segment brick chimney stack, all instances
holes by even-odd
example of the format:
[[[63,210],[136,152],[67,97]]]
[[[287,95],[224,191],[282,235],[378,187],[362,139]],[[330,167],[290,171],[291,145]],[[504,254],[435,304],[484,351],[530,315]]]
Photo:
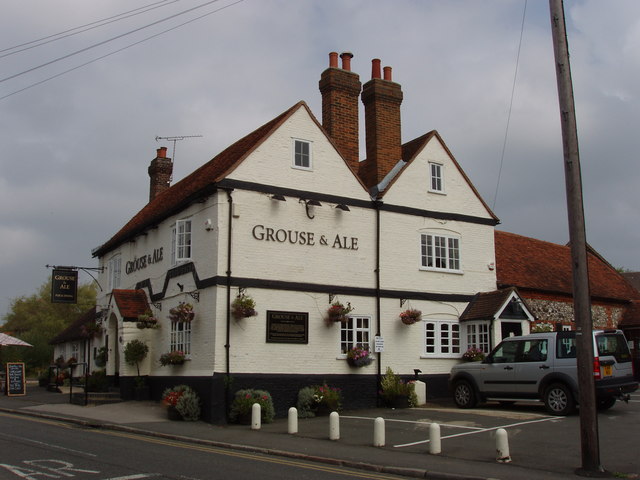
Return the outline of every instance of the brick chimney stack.
[[[380,59],[372,59],[372,78],[364,84],[362,92],[362,101],[365,107],[366,161],[361,166],[360,173],[365,184],[370,187],[379,184],[401,158],[402,153],[401,140],[401,126],[400,107],[403,97],[400,85],[392,81],[391,67],[384,67],[384,78],[381,76]]]
[[[338,68],[338,56],[337,52],[330,52],[330,66],[322,73],[319,83],[319,87],[322,97],[322,123],[324,128],[354,172],[358,172],[359,164],[359,149],[358,102],[361,86],[358,75],[350,71],[352,54],[347,52],[341,54],[342,68]]]
[[[173,164],[171,159],[166,157],[167,147],[162,147],[157,149],[157,157],[152,160],[148,168],[148,172],[150,179],[150,185],[149,202],[150,202],[161,193],[169,188],[172,175]]]

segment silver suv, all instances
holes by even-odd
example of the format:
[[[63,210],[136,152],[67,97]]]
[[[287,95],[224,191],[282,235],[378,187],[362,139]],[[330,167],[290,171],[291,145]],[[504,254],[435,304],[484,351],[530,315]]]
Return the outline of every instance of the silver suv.
[[[496,400],[506,405],[521,400],[541,400],[552,415],[569,415],[578,403],[578,391],[575,331],[559,332],[539,333],[505,339],[481,362],[462,363],[453,367],[450,373],[449,382],[455,403],[459,408],[473,408],[479,401]],[[594,357],[594,371],[597,405],[600,410],[611,408],[618,399],[628,401],[630,393],[638,389],[638,382],[634,381],[632,361],[627,342],[620,330],[593,331]]]

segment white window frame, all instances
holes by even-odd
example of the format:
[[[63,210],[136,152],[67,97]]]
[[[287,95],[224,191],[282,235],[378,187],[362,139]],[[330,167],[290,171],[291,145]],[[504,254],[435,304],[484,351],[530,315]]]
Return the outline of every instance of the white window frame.
[[[420,267],[422,270],[439,271],[458,273],[462,273],[461,266],[461,240],[459,236],[438,234],[434,233],[421,233],[420,238]],[[446,266],[438,266],[442,262]]]
[[[440,163],[433,162],[429,162],[429,191],[436,193],[445,193],[444,186],[444,166]]]
[[[193,254],[193,241],[192,218],[187,218],[185,219],[177,220],[172,229],[172,242],[171,246],[172,258],[172,265],[176,265],[177,263],[191,261]]]
[[[371,351],[372,340],[371,333],[371,316],[355,315],[348,317],[348,321],[344,323],[340,323],[340,358],[346,358],[347,351],[357,345]]]
[[[423,358],[460,358],[464,352],[462,350],[462,344],[460,323],[455,321],[427,319],[423,321],[424,343]]]
[[[121,281],[121,254],[118,253],[109,259],[107,268],[108,270],[108,290],[111,291],[120,287]]]
[[[464,331],[466,342],[466,349],[474,347],[479,349],[486,354],[490,353],[490,326],[488,322],[465,322],[464,327]]]
[[[191,326],[191,322],[171,322],[170,335],[170,351],[181,351],[188,357],[191,353],[191,335],[192,331]]]
[[[294,138],[292,140],[292,168],[309,171],[313,169],[312,141],[305,140]],[[298,146],[307,145],[308,153],[300,152],[298,150]],[[306,162],[309,165],[305,165]]]

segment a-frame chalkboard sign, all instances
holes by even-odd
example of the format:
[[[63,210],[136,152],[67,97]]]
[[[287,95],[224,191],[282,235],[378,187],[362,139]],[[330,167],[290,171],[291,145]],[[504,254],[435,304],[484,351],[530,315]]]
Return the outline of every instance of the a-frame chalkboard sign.
[[[7,396],[13,396],[26,395],[25,372],[25,363],[7,363],[5,367],[6,378],[6,387],[5,391]]]

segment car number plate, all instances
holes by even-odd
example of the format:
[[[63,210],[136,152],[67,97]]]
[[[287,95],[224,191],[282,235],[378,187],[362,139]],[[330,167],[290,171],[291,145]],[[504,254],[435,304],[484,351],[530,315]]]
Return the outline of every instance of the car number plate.
[[[602,367],[603,372],[603,376],[611,376],[612,374],[612,366],[610,365],[606,365]]]

